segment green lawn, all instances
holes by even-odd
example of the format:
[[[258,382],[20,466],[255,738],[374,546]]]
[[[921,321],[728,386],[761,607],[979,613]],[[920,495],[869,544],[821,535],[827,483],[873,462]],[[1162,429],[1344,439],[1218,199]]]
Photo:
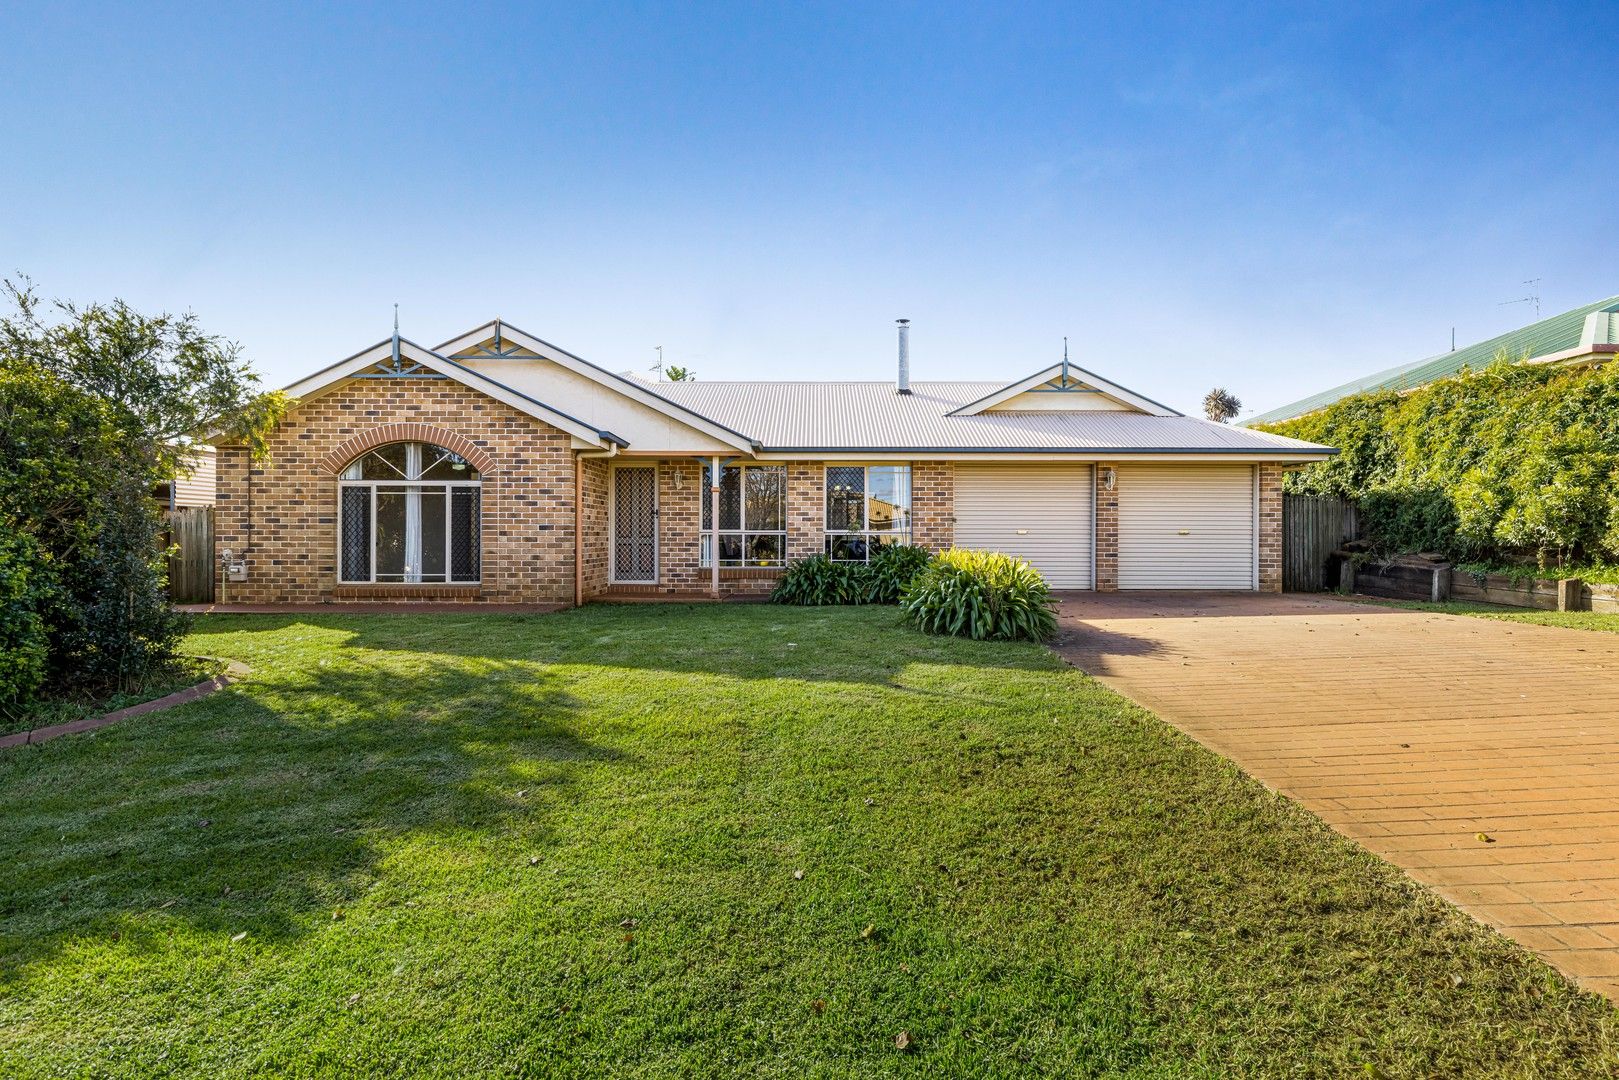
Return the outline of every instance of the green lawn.
[[[1356,596],[1351,599],[1357,602],[1450,614],[1468,615],[1506,621],[1565,627],[1576,629],[1619,633],[1619,614],[1590,612],[1566,612],[1512,608],[1495,605],[1455,601],[1438,602],[1387,600]]]
[[[7,1076],[618,1075],[1447,1075],[1592,1076],[1616,1071],[1618,1014],[1198,747],[1036,647],[929,639],[899,626],[892,610],[723,606],[596,607],[552,616],[212,617],[199,621],[193,651],[251,664],[249,681],[194,705],[0,757],[0,1073]]]
[[[0,735],[56,725],[103,714],[146,702],[187,688],[221,673],[225,666],[215,661],[183,656],[171,665],[152,674],[140,684],[121,692],[97,696],[58,695],[20,707],[0,708]]]

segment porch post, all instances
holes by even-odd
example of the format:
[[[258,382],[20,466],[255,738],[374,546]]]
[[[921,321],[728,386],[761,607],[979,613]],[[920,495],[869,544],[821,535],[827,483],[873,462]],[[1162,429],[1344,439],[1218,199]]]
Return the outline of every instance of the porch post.
[[[711,488],[710,492],[711,512],[711,543],[710,547],[711,565],[711,589],[714,600],[720,599],[720,572],[719,539],[721,476],[720,458],[714,455],[711,459]]]

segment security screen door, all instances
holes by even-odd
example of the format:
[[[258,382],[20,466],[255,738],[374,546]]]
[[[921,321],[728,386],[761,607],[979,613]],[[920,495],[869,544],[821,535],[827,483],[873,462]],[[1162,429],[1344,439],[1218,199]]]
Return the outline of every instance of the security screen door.
[[[614,468],[613,520],[613,582],[618,583],[657,583],[657,515],[656,468],[651,465]]]

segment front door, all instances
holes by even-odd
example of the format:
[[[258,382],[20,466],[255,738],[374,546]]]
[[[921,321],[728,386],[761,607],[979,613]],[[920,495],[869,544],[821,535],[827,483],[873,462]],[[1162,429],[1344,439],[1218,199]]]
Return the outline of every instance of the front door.
[[[613,469],[612,578],[613,583],[655,584],[657,580],[657,471],[655,466],[621,466]]]

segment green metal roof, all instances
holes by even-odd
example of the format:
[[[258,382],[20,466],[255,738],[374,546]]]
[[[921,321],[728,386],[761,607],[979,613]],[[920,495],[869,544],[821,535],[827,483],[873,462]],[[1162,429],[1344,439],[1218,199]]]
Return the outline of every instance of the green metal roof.
[[[1610,313],[1609,326],[1599,329],[1598,342],[1619,341],[1619,295],[1562,313],[1467,347],[1433,356],[1357,379],[1273,410],[1243,420],[1240,426],[1279,422],[1320,410],[1343,398],[1363,392],[1413,388],[1453,375],[1465,367],[1475,371],[1486,366],[1503,352],[1513,360],[1546,356],[1579,347],[1587,317],[1595,312]]]

